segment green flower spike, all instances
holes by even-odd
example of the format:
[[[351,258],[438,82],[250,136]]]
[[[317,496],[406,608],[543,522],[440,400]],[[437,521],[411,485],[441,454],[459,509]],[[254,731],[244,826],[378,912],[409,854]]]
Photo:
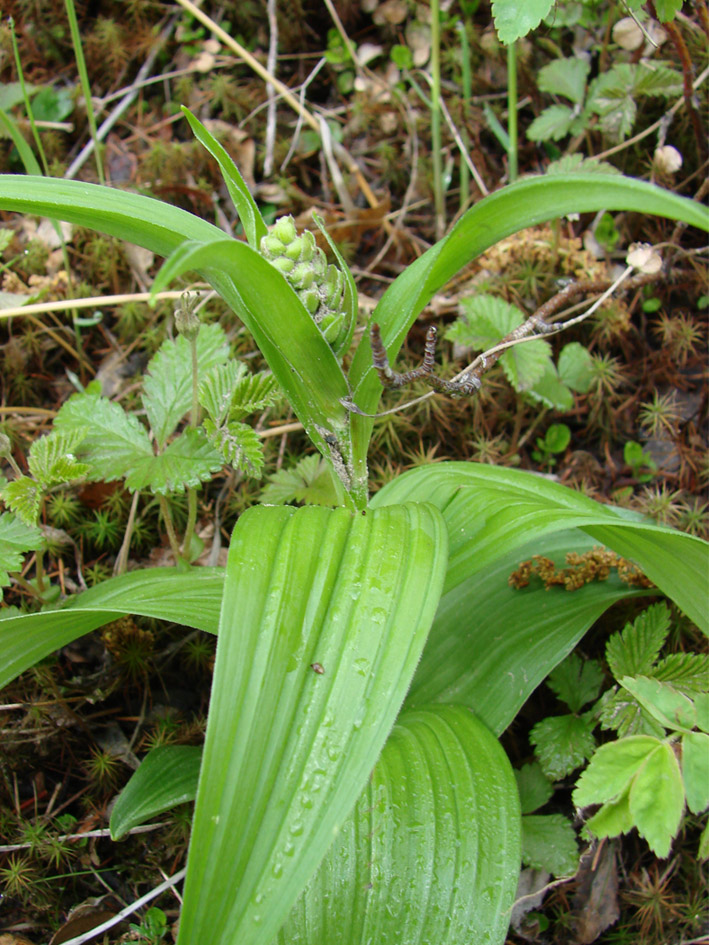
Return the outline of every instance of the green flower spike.
[[[345,309],[345,276],[336,266],[327,264],[325,253],[318,247],[313,233],[307,230],[298,236],[293,216],[286,216],[278,219],[267,235],[262,238],[260,248],[262,256],[284,275],[336,354],[340,355],[349,333],[349,316]]]

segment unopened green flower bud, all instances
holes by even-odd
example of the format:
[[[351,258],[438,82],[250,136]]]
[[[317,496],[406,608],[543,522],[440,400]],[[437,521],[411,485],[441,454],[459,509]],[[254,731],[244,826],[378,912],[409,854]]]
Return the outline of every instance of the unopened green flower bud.
[[[298,263],[288,276],[288,280],[295,289],[307,289],[312,285],[315,279],[315,274],[308,263]]]
[[[272,265],[286,276],[294,269],[295,265],[294,261],[284,256],[269,261]]]
[[[174,312],[175,322],[175,326],[179,334],[183,335],[189,341],[194,341],[198,335],[201,325],[199,315],[195,312],[195,308],[199,301],[198,296],[190,296],[189,293],[183,293]]]
[[[318,290],[316,287],[312,287],[303,291],[299,292],[299,296],[304,306],[311,316],[315,316],[320,304],[320,295]]]
[[[292,216],[286,216],[278,219],[274,225],[271,232],[274,235],[284,244],[288,244],[296,238],[297,234],[295,222]]]

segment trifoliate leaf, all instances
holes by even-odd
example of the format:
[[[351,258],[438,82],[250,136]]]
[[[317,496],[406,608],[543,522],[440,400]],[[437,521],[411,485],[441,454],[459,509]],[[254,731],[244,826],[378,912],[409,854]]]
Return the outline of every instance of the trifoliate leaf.
[[[622,686],[630,692],[646,710],[651,715],[663,726],[668,729],[692,729],[696,724],[696,713],[693,703],[686,696],[679,692],[670,684],[644,676],[637,677],[623,677],[620,681]]]
[[[588,391],[592,378],[592,360],[588,351],[583,345],[577,342],[572,342],[565,345],[558,356],[557,369],[562,382],[576,392],[583,393]]]
[[[582,660],[576,653],[572,652],[551,672],[546,682],[559,699],[567,704],[572,712],[576,713],[587,703],[597,698],[603,681],[604,675],[599,662],[592,659]]]
[[[26,526],[34,526],[38,521],[42,491],[36,480],[26,476],[21,476],[9,482],[3,488],[0,496],[9,509],[13,511]]]
[[[542,770],[538,762],[524,765],[521,769],[515,771],[522,813],[527,814],[532,812],[543,806],[553,794],[553,786]]]
[[[585,837],[610,838],[627,833],[633,828],[634,824],[629,803],[629,786],[615,799],[604,803],[601,807],[586,823],[583,833]]]
[[[652,675],[652,667],[668,634],[670,626],[670,612],[665,603],[658,603],[649,607],[632,622],[627,624],[620,633],[612,634],[606,646],[606,657],[610,669],[616,679],[626,676]]]
[[[634,736],[609,743],[600,747],[595,753],[588,766],[580,775],[573,793],[573,803],[579,808],[615,799],[628,789],[633,779],[642,768],[649,757],[662,742],[658,739],[647,736]]]
[[[596,746],[593,734],[593,722],[586,716],[566,715],[555,717],[549,717],[536,724],[530,732],[530,740],[535,747],[535,754],[545,774],[553,780],[559,780],[572,772],[591,756]]]
[[[578,850],[575,832],[571,823],[564,815],[558,813],[547,815],[527,815],[522,817],[522,860],[525,865],[537,870],[545,870],[556,876],[571,876],[576,873],[578,866]]]
[[[615,67],[594,79],[590,85],[587,106],[593,112],[599,116],[599,126],[603,132],[618,140],[625,138],[631,131],[637,112],[637,107],[632,95],[632,76]]]
[[[578,116],[576,110],[561,104],[556,104],[545,108],[537,118],[531,123],[526,132],[529,139],[535,141],[560,140],[570,133],[573,125]]]
[[[182,418],[191,410],[193,376],[191,344],[182,335],[174,340],[166,340],[148,364],[142,400],[158,447],[162,448]],[[225,361],[228,356],[228,346],[223,328],[216,324],[201,325],[196,341],[198,383],[210,368]]]
[[[9,572],[21,570],[24,552],[40,549],[43,544],[43,538],[41,532],[32,524],[28,525],[19,520],[16,516],[5,511],[0,516],[0,587],[9,585]]]
[[[247,475],[254,477],[260,477],[264,461],[263,450],[259,436],[250,426],[236,421],[217,426],[207,417],[203,425],[209,441],[221,455],[224,462],[234,467],[243,469]]]
[[[575,57],[554,60],[539,70],[537,78],[537,84],[540,91],[562,96],[575,104],[579,104],[583,101],[587,78],[590,71],[590,63],[584,59]]]
[[[635,94],[640,95],[667,97],[673,96],[681,93],[683,88],[682,73],[662,63],[657,62],[641,61],[635,68],[633,79],[633,90]]]
[[[341,504],[343,496],[339,482],[333,478],[328,464],[318,454],[302,458],[292,469],[283,469],[269,477],[268,484],[263,488],[259,501],[263,504],[279,505],[295,501],[316,505],[333,506]]]
[[[699,814],[709,807],[709,735],[702,733],[693,732],[684,734],[682,738],[682,773],[685,790],[687,805],[692,813]]]
[[[495,28],[502,43],[509,44],[524,36],[529,32],[537,27],[543,18],[547,16],[553,4],[553,0],[528,0],[524,3],[520,3],[516,0],[493,0],[492,7]]]

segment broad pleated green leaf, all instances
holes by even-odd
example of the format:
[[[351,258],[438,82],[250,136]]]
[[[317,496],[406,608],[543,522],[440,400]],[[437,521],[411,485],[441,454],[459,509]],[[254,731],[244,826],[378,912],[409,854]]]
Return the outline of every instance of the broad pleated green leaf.
[[[180,945],[206,941],[213,945],[269,945],[363,788],[403,701],[436,608],[445,571],[447,545],[445,525],[438,511],[429,505],[406,504],[360,513],[343,509],[259,507],[250,509],[238,519],[230,547],[205,748],[197,799],[179,937]]]
[[[148,753],[121,792],[111,812],[110,827],[112,839],[119,839],[133,828],[168,810],[195,799],[203,748],[196,746],[181,746],[171,745],[159,747]]]
[[[450,945],[498,945],[504,943],[520,867],[520,809],[514,776],[506,755],[488,729],[465,707],[448,705],[406,712],[399,718],[354,809],[342,827],[321,866],[298,901],[276,939],[278,945]]]
[[[709,632],[709,617],[706,606],[706,576],[709,563],[709,544],[696,537],[642,521],[640,517],[608,505],[602,505],[571,489],[524,471],[496,468],[482,464],[453,462],[432,465],[407,472],[384,487],[373,499],[374,508],[392,502],[424,500],[432,502],[444,511],[451,541],[450,558],[445,591],[468,579],[489,563],[538,536],[575,527],[581,528],[599,542],[634,561],[705,633]]]
[[[63,609],[13,616],[0,620],[0,688],[22,672],[53,652],[85,634],[125,614],[143,615],[166,620],[213,632],[217,631],[225,571],[221,568],[194,568],[187,570],[172,568],[157,568],[133,572],[108,580],[76,597]]]
[[[434,245],[399,276],[385,292],[369,320],[380,325],[383,341],[391,360],[395,358],[409,329],[424,306],[440,288],[466,265],[495,243],[520,230],[569,213],[594,212],[601,209],[632,211],[680,220],[705,231],[709,229],[709,211],[696,202],[679,196],[643,181],[617,176],[575,173],[527,178],[505,187],[483,199],[464,214],[445,238]],[[366,414],[375,414],[382,391],[381,384],[373,368],[369,336],[366,331],[357,350],[348,376],[355,403]],[[352,419],[353,459],[356,476],[364,465],[373,421],[358,415]]]
[[[706,624],[701,604],[704,584],[696,578],[708,560],[706,543],[671,530],[624,520],[613,507],[603,506],[576,492],[532,474],[474,464],[444,463],[407,472],[374,496],[373,506],[424,497],[442,510],[449,530],[450,556],[444,591],[419,667],[406,700],[410,706],[437,701],[467,703],[497,733],[504,731],[533,690],[573,648],[596,619],[615,601],[640,593],[613,577],[569,593],[557,587],[547,591],[539,584],[518,591],[508,586],[508,577],[520,562],[536,554],[548,555],[563,566],[566,551],[585,551],[601,540],[612,547],[631,536],[648,536],[640,554],[631,556],[646,571],[650,562],[658,586]],[[599,521],[614,523],[600,536]]]
[[[544,536],[501,557],[443,595],[418,668],[407,697],[407,707],[433,702],[459,702],[470,706],[496,734],[503,732],[535,689],[555,666],[567,656],[597,619],[613,604],[622,599],[648,593],[630,588],[614,576],[601,583],[593,583],[571,593],[558,586],[547,591],[540,581],[520,591],[507,585],[509,576],[519,563],[535,554],[547,556],[563,565],[566,551],[588,551],[595,543],[578,529]]]

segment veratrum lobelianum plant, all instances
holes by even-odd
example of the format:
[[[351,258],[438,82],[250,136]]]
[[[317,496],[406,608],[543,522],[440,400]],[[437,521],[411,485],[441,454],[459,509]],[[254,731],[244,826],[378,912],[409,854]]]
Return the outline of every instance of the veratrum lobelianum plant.
[[[529,473],[468,463],[442,463],[406,472],[368,500],[366,453],[381,389],[365,332],[346,372],[340,359],[349,347],[357,307],[354,280],[339,254],[332,269],[283,220],[270,234],[235,165],[200,122],[184,110],[197,137],[219,162],[247,237],[243,244],[198,217],[148,198],[87,184],[24,176],[0,176],[0,208],[65,220],[115,235],[169,257],[155,281],[155,292],[184,271],[199,271],[244,321],[311,439],[342,484],[342,508],[255,507],[242,514],[232,535],[227,568],[149,569],[113,578],[49,611],[9,616],[0,622],[0,683],[4,684],[57,648],[124,613],[149,615],[219,634],[205,749],[161,749],[149,755],[117,803],[112,822],[113,835],[196,794],[178,945],[318,945],[503,943],[520,868],[520,807],[513,771],[497,740],[531,692],[570,651],[597,617],[616,600],[643,593],[612,577],[569,594],[532,587],[515,591],[506,580],[521,558],[540,553],[557,560],[601,543],[636,562],[664,593],[707,633],[703,593],[708,546],[699,539],[651,524]],[[638,180],[579,173],[525,179],[482,200],[387,289],[372,315],[391,359],[423,306],[460,269],[492,244],[515,231],[567,213],[607,209],[654,213],[707,230],[706,213],[693,202]],[[0,519],[0,569],[12,570],[33,540],[8,513]],[[316,258],[312,281],[304,268],[292,271]]]

